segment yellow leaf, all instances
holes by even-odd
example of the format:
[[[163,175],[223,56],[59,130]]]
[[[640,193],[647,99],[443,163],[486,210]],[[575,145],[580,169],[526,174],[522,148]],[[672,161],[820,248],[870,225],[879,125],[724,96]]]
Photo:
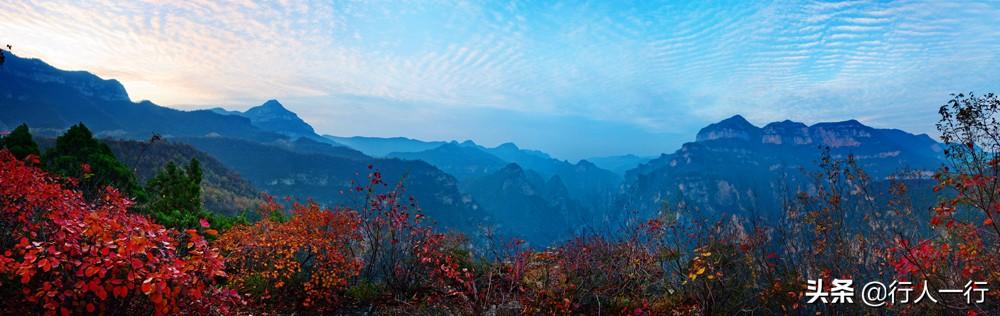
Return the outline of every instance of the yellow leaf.
[[[697,270],[697,275],[699,275],[704,274],[705,270],[705,269],[706,268],[702,267]]]

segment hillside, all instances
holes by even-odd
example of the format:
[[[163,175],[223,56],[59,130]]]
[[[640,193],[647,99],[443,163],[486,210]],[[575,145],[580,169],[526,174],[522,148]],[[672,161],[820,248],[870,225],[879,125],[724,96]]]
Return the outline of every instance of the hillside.
[[[468,192],[482,204],[492,223],[496,223],[503,232],[515,231],[519,233],[517,237],[527,240],[535,245],[546,245],[570,235],[585,223],[587,215],[582,207],[570,198],[565,186],[557,175],[546,181],[534,172],[525,170],[516,164],[511,163],[488,175],[472,180],[467,186]]]
[[[173,162],[179,165],[187,164],[192,158],[199,160],[203,169],[202,194],[202,201],[205,208],[211,211],[227,215],[236,215],[245,210],[254,210],[263,201],[260,197],[261,192],[241,176],[211,156],[186,144],[162,141],[152,143],[126,140],[113,140],[105,139],[101,140],[110,147],[116,157],[131,168],[136,174],[140,182],[144,183],[150,179],[169,162]],[[40,148],[47,148],[54,145],[54,139],[48,138],[37,138]]]
[[[198,137],[177,139],[215,157],[224,164],[237,171],[256,186],[277,197],[292,197],[300,200],[311,199],[324,204],[357,207],[358,199],[364,197],[351,191],[357,186],[366,183],[370,165],[381,172],[386,182],[394,183],[405,179],[406,194],[415,198],[426,215],[444,227],[475,233],[485,217],[480,208],[472,198],[460,192],[455,178],[423,162],[373,158],[365,161],[345,158],[319,153],[300,152],[280,147],[243,140],[218,137]]]

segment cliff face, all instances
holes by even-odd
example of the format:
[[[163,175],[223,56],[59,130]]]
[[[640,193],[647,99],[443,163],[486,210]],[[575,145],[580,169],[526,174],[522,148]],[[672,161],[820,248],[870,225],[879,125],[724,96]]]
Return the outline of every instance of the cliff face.
[[[782,200],[801,190],[809,190],[806,173],[815,169],[823,149],[828,147],[833,158],[842,158],[853,154],[860,166],[876,179],[882,179],[904,169],[931,171],[939,167],[942,157],[942,146],[926,135],[915,135],[898,130],[872,128],[854,120],[808,125],[787,120],[768,124],[762,128],[755,126],[738,115],[703,128],[694,142],[688,143],[672,154],[665,154],[628,171],[623,189],[625,193],[618,203],[646,214],[654,213],[665,204],[684,204],[698,209],[699,214],[745,213],[750,212],[774,215],[780,212]]]

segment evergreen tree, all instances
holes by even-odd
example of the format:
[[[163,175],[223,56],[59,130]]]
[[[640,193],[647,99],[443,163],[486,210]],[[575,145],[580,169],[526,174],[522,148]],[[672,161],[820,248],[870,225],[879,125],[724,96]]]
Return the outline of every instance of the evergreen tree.
[[[173,161],[169,162],[151,179],[146,183],[146,190],[150,197],[147,209],[153,219],[164,226],[176,228],[196,228],[201,225],[200,220],[204,219],[211,223],[211,227],[224,230],[236,223],[247,223],[245,217],[229,217],[209,212],[203,209],[201,199],[201,183],[203,175],[198,159],[192,159],[185,168],[178,167]]]
[[[187,177],[187,186],[188,198],[187,202],[193,205],[201,206],[201,193],[202,171],[200,166],[200,162],[196,159],[192,158],[187,167],[186,175]]]
[[[37,143],[33,139],[26,124],[21,124],[8,135],[0,139],[0,148],[6,148],[19,160],[24,160],[29,155],[34,155],[37,157],[40,155]]]
[[[44,167],[51,172],[64,177],[71,177],[78,180],[80,189],[89,201],[102,196],[105,186],[111,186],[117,189],[140,202],[145,200],[145,193],[139,185],[133,172],[124,164],[117,159],[107,145],[94,138],[91,131],[81,123],[73,126],[61,136],[56,139],[56,145],[52,148],[48,149],[43,156]]]
[[[196,159],[192,159],[186,170],[178,167],[172,162],[168,162],[166,166],[154,177],[147,182],[146,189],[150,194],[149,211],[155,214],[177,211],[182,214],[198,214],[201,208],[200,193],[201,172]]]

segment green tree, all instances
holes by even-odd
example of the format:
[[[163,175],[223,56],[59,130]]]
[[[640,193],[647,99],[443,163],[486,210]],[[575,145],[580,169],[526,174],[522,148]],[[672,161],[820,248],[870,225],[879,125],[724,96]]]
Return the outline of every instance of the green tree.
[[[145,201],[145,193],[139,185],[133,172],[124,164],[117,159],[107,145],[94,138],[91,132],[83,123],[73,126],[61,136],[56,139],[56,145],[46,151],[43,157],[44,168],[51,172],[64,177],[71,177],[79,181],[79,187],[89,201],[102,196],[104,188],[108,186],[114,187],[140,202]]]
[[[29,155],[41,156],[37,144],[33,139],[26,124],[21,124],[8,135],[0,139],[0,148],[6,148],[19,160],[24,160]]]
[[[185,168],[178,167],[172,160],[152,178],[146,183],[146,190],[149,195],[149,201],[147,209],[153,219],[164,226],[179,228],[196,228],[201,225],[200,220],[204,219],[211,223],[211,227],[224,230],[236,223],[247,221],[241,217],[229,217],[209,212],[203,209],[201,199],[201,184],[203,173],[198,160],[193,158]]]
[[[192,159],[186,170],[178,167],[171,161],[155,176],[147,182],[146,189],[150,196],[149,211],[155,214],[176,211],[186,214],[196,214],[201,208],[200,193],[200,185],[201,179],[200,168],[196,159]],[[196,217],[191,223],[197,222]]]

